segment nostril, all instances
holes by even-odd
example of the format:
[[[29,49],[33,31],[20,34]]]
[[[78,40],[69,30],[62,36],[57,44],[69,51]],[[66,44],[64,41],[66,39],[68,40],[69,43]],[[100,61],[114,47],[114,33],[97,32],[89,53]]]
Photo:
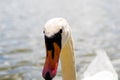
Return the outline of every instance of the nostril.
[[[51,75],[50,77],[50,72],[47,72],[45,75],[45,80],[52,80]]]

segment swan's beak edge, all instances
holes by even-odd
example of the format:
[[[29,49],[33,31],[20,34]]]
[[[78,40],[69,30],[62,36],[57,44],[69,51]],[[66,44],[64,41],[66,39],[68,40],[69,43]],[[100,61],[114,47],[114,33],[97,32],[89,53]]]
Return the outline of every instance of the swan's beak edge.
[[[59,59],[61,48],[61,46],[55,42],[52,42],[52,46],[50,46],[54,49],[47,49],[46,47],[46,60],[44,66],[43,72],[42,75],[44,78],[44,79],[48,79],[49,80],[53,78],[56,74],[58,65]],[[47,48],[47,45],[46,46]]]

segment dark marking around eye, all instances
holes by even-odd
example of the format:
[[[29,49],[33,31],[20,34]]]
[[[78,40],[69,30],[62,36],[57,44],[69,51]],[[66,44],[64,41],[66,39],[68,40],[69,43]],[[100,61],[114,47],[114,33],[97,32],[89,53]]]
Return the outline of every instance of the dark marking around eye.
[[[49,37],[45,36],[45,41],[47,50],[51,50],[52,52],[52,59],[54,59],[54,48],[53,44],[54,42],[58,44],[56,45],[59,45],[60,49],[62,44],[61,43],[62,38],[61,33],[63,31],[60,30],[59,32],[51,37]]]
[[[43,33],[45,33],[45,30],[43,30]]]
[[[62,33],[62,29],[61,28],[59,32]]]

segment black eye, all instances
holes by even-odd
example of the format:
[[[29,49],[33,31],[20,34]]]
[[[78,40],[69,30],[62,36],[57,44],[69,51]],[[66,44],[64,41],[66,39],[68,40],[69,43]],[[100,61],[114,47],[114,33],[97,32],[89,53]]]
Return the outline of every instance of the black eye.
[[[45,33],[45,30],[43,30],[43,33]]]
[[[59,32],[62,33],[62,29],[61,28]]]

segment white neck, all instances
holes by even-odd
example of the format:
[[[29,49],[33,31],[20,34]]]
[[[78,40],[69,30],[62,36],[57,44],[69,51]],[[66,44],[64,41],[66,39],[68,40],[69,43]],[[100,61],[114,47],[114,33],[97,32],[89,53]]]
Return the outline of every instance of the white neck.
[[[63,80],[76,80],[76,73],[75,64],[74,53],[73,42],[71,36],[70,37],[62,49],[60,57],[62,69],[62,76]]]

